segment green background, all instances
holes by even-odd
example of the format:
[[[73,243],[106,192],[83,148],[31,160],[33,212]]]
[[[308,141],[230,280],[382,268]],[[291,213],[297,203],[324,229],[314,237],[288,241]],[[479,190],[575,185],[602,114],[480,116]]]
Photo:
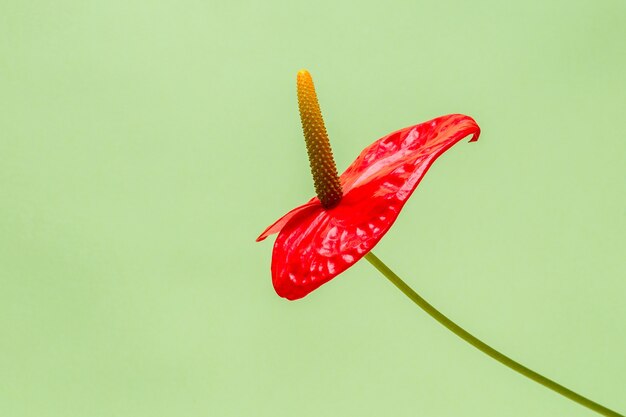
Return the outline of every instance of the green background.
[[[269,270],[273,238],[256,244],[254,238],[280,215],[309,199],[313,192],[296,106],[295,75],[303,66],[313,73],[340,172],[368,143],[396,129],[448,113],[469,113],[484,130],[477,144],[459,143],[435,164],[375,252],[433,304],[475,334],[525,364],[611,408],[626,413],[626,316],[625,216],[626,3],[622,1],[384,1],[380,2],[292,1],[0,1],[0,6],[0,415],[10,417],[217,416],[589,416],[593,413],[510,371],[462,342],[411,304],[367,263],[362,261],[303,300],[288,303],[273,292]]]

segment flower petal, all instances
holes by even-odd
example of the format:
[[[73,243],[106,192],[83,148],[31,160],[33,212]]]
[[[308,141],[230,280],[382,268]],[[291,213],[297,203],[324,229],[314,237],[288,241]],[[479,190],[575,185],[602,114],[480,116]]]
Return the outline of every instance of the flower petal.
[[[304,210],[305,205],[293,210],[269,228],[260,238],[281,229],[274,245],[271,270],[274,287],[279,295],[292,300],[301,298],[342,272],[355,263],[374,247],[395,221],[403,206],[436,158],[467,135],[473,134],[471,141],[477,140],[480,130],[475,121],[467,116],[455,114],[445,116],[389,134],[368,146],[341,176],[344,196],[338,206],[326,211],[320,206],[313,206],[308,210]]]
[[[481,129],[471,117],[460,114],[441,116],[426,122],[405,128],[389,134],[366,147],[340,177],[344,195],[349,194],[353,189],[368,183],[375,182],[388,175],[403,182],[405,179],[420,180],[436,158],[457,142],[470,134],[473,135],[469,142],[477,141]]]

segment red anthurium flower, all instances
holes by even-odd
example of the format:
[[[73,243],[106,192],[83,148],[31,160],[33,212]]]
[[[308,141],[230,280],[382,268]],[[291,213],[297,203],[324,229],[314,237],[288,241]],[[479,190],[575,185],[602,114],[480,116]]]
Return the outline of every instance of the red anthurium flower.
[[[462,339],[507,367],[584,406],[606,416],[625,417],[601,405],[545,377],[494,349],[459,326],[425,300],[370,251],[390,228],[402,208],[434,161],[444,152],[465,137],[472,135],[470,142],[478,139],[480,128],[471,117],[459,114],[441,116],[430,121],[396,131],[367,146],[340,177],[336,168],[311,77],[306,70],[298,72],[298,99],[303,129],[317,196],[305,204],[292,210],[266,229],[256,240],[259,241],[274,233],[278,233],[273,252],[271,269],[274,288],[279,295],[292,300],[301,298],[339,274],[364,257],[392,283],[425,312]]]
[[[338,179],[310,73],[302,69],[298,74],[298,92],[301,116],[318,197],[292,210],[266,229],[256,240],[261,241],[271,234],[278,233],[273,251],[271,268],[273,284],[278,295],[292,300],[301,298],[347,269],[371,250],[391,227],[404,205],[434,161],[445,151],[468,135],[472,135],[471,142],[478,139],[480,128],[471,117],[459,114],[447,115],[391,133],[368,146]]]

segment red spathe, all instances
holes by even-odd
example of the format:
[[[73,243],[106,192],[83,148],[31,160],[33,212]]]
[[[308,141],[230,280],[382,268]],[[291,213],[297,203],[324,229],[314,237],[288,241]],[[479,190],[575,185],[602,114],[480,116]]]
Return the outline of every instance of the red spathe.
[[[357,158],[340,177],[343,193],[341,202],[331,209],[324,209],[317,197],[289,212],[265,230],[256,240],[261,241],[271,234],[278,233],[273,249],[271,269],[273,285],[278,295],[291,300],[302,298],[350,267],[371,250],[391,227],[404,205],[434,161],[445,151],[468,135],[472,135],[470,142],[477,140],[481,129],[471,117],[459,114],[453,114],[439,117],[423,123],[396,131],[376,141],[363,150]]]

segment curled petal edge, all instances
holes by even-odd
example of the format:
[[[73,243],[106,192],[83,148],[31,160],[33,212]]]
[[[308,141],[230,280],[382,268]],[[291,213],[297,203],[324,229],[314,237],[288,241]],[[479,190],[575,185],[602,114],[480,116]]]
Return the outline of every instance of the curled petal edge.
[[[256,238],[256,243],[265,240],[269,236],[276,233],[280,232],[289,221],[298,214],[306,212],[311,209],[317,207],[322,207],[318,200],[315,198],[310,201],[304,204],[293,209],[284,215],[275,222],[268,227]]]

